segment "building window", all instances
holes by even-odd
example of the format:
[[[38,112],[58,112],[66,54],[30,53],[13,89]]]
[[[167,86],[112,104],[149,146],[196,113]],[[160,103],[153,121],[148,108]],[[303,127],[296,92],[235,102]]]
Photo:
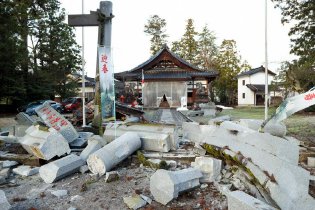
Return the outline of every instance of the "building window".
[[[243,87],[245,84],[245,80],[242,80]]]
[[[242,93],[242,98],[245,99],[245,93]]]

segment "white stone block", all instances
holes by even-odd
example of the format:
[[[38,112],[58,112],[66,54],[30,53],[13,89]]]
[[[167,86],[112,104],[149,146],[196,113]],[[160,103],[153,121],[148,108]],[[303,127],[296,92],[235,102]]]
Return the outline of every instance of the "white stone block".
[[[269,121],[265,126],[263,130],[264,130],[265,133],[270,133],[270,134],[275,136],[284,137],[286,134],[287,130],[285,124],[281,122],[279,123],[273,123],[273,121]],[[264,121],[265,120],[249,119],[240,119],[240,124],[254,130],[258,131]]]
[[[179,193],[199,186],[199,179],[203,176],[199,169],[193,168],[189,168],[178,171],[169,171],[161,169],[156,171],[150,178],[150,189],[151,193],[156,201],[164,205],[165,205],[173,199],[178,197]]]
[[[136,194],[137,195],[135,195],[128,197],[124,197],[123,200],[126,205],[131,209],[135,210],[145,206],[147,202],[144,200],[143,200],[141,196]]]
[[[203,176],[200,180],[201,183],[209,182],[213,182],[217,180],[217,179],[220,175],[222,166],[222,162],[221,160],[209,157],[196,157],[194,162],[191,163],[191,166],[200,170],[201,171]]]
[[[85,161],[80,158],[80,157],[73,154],[67,156],[57,160],[49,163],[40,167],[39,174],[40,172],[40,177],[47,183],[52,183],[60,179],[79,171],[80,166],[84,165]]]
[[[5,160],[6,161],[1,161],[2,163],[2,167],[5,168],[10,168],[19,164],[19,163],[15,161]]]
[[[10,203],[8,201],[4,192],[5,191],[0,190],[0,209],[3,210],[9,210],[11,207]]]
[[[214,132],[217,128],[216,126],[210,125],[199,125],[198,123],[192,122],[183,122],[182,125],[183,134],[183,138],[198,143],[204,143],[206,138]]]
[[[51,195],[52,194],[58,198],[64,197],[64,196],[68,195],[68,191],[66,190],[58,190],[54,191],[51,191]]]
[[[22,176],[31,176],[38,173],[39,171],[39,167],[33,167],[26,165],[22,165],[18,167],[13,169],[13,172]]]
[[[140,138],[137,133],[133,132],[128,132],[103,147],[88,157],[87,162],[89,168],[92,173],[102,175],[109,171],[116,165],[129,156],[141,147],[141,142]]]
[[[228,194],[228,209],[231,210],[275,210],[277,209],[273,207],[249,195],[242,191],[234,191],[229,193]]]
[[[102,144],[99,141],[91,139],[91,140],[88,141],[88,144],[86,148],[81,152],[80,157],[84,160],[86,161],[90,155],[97,151],[98,150],[102,148]]]
[[[40,158],[45,160],[49,160],[56,156],[60,157],[60,156],[65,154],[67,153],[69,154],[71,150],[70,151],[69,145],[66,139],[58,132],[53,128],[49,128],[48,131],[46,131],[40,130],[38,124],[37,126],[33,126],[29,127],[26,131],[26,135],[25,136],[21,138],[20,142],[24,149],[28,151],[28,153],[32,154]]]

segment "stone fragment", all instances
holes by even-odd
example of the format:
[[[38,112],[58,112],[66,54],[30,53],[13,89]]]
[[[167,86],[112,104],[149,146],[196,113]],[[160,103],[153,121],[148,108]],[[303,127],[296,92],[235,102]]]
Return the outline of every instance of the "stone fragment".
[[[90,155],[97,151],[98,150],[102,148],[102,144],[98,141],[93,139],[90,139],[88,142],[88,144],[86,148],[81,152],[80,157],[84,160],[86,161]]]
[[[141,198],[147,202],[147,203],[151,204],[152,203],[152,199],[147,196],[146,196],[142,194],[140,194]]]
[[[87,165],[83,165],[84,166],[80,166],[79,170],[81,174],[82,173],[83,174],[89,171],[88,166]]]
[[[2,163],[2,167],[5,168],[10,168],[19,164],[19,163],[15,161],[5,160],[6,161],[1,161]]]
[[[66,210],[77,210],[77,208],[71,206],[72,207],[70,207]]]
[[[3,190],[0,190],[0,209],[3,210],[9,210],[11,207],[10,203],[9,203]]]
[[[128,208],[133,209],[135,210],[145,206],[146,205],[146,201],[141,198],[141,196],[140,196],[136,194],[136,195],[131,196],[129,197],[125,197],[123,198],[124,202],[128,207]]]
[[[196,168],[200,170],[201,171],[203,176],[202,177],[200,180],[201,183],[207,182],[211,182],[215,181],[219,177],[221,172],[222,162],[221,160],[209,157],[196,157],[194,162],[191,163],[191,166]]]
[[[87,162],[89,168],[91,172],[95,174],[104,175],[108,171],[109,171],[116,165],[129,156],[141,147],[141,142],[140,138],[137,133],[132,132],[128,132],[103,147],[88,157]]]
[[[58,190],[54,191],[51,191],[51,195],[52,194],[58,198],[64,197],[64,196],[68,195],[68,191],[66,190]]]
[[[208,122],[209,125],[218,125],[225,121],[230,121],[231,119],[232,118],[228,115],[223,115],[225,116],[222,116],[210,119]]]
[[[175,151],[178,147],[179,140],[178,133],[178,129],[175,125],[157,124],[158,125],[152,124],[148,125],[146,124],[128,123],[128,125],[122,124],[124,125],[119,125],[111,124],[107,125],[103,136],[109,142],[129,131],[137,132],[141,139],[143,135],[152,135],[153,133],[158,134],[165,134],[169,135],[171,143],[171,149]]]
[[[200,189],[204,189],[208,187],[208,184],[201,184],[200,187]]]
[[[178,197],[179,193],[199,186],[199,179],[203,176],[199,169],[193,168],[189,168],[178,171],[169,171],[161,169],[157,170],[150,178],[150,189],[151,193],[156,201],[164,205],[165,205],[173,199]]]
[[[49,160],[56,156],[60,156],[65,154],[67,153],[69,154],[71,150],[70,151],[69,145],[66,139],[58,132],[53,128],[49,128],[46,132],[46,130],[41,130],[40,125],[35,125],[37,126],[33,126],[29,127],[26,131],[26,135],[19,141],[25,150],[29,153],[34,155],[39,158],[46,160]]]
[[[78,133],[70,122],[54,109],[47,103],[44,103],[44,104],[36,108],[35,111],[42,120],[49,126],[57,130],[67,141],[69,143],[73,141],[79,137]]]
[[[22,176],[31,176],[38,173],[39,171],[39,167],[33,167],[25,165],[22,165],[18,167],[13,169],[13,172]]]
[[[307,160],[307,165],[310,167],[315,167],[315,157],[308,157]]]
[[[109,171],[111,172],[106,172],[105,177],[105,182],[107,183],[119,180],[119,173],[116,171]]]
[[[87,139],[85,139],[81,137],[80,137],[76,139],[70,143],[69,144],[71,148],[84,148],[87,144]]]
[[[277,209],[273,207],[251,196],[247,194],[242,191],[234,191],[229,193],[228,194],[228,209],[231,210],[241,210],[239,209],[246,210],[275,210]]]
[[[84,199],[85,198],[79,195],[74,195],[73,197],[72,195],[70,201],[73,202],[79,201]]]
[[[47,183],[52,183],[58,180],[78,171],[79,171],[80,166],[84,165],[86,163],[80,157],[73,154],[67,156],[42,166],[39,171],[40,175],[41,178]]]
[[[199,144],[195,144],[194,149],[193,147],[193,152],[196,154],[203,156],[206,154],[206,150],[203,149]]]

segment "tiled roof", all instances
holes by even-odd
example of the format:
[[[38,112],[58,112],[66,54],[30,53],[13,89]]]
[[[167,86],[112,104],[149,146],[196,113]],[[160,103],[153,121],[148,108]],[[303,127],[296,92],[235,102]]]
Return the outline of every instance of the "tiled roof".
[[[242,72],[238,75],[236,76],[239,77],[247,75],[251,75],[255,74],[259,72],[265,72],[265,68],[262,66],[260,66],[260,67],[252,69],[248,71]],[[269,70],[268,69],[268,73],[275,76],[276,74],[273,72]]]

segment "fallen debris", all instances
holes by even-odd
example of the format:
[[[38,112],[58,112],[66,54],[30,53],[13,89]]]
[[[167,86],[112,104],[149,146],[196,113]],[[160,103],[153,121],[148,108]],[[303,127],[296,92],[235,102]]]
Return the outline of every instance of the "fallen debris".
[[[81,152],[80,156],[83,160],[87,161],[88,157],[95,152],[102,148],[102,144],[99,141],[92,139],[88,141],[88,144],[86,148]]]
[[[9,160],[17,162],[21,164],[33,166],[41,166],[43,161],[37,157],[30,154],[19,154],[7,153],[3,153],[5,154],[0,154],[0,160]]]
[[[142,198],[140,195],[135,194],[135,195],[129,197],[125,197],[123,198],[124,202],[130,209],[134,209],[135,210],[145,206],[147,202],[143,199]]]
[[[25,165],[22,165],[18,167],[13,169],[13,172],[19,175],[24,176],[31,176],[39,173],[39,167],[33,167]]]
[[[200,182],[202,183],[207,182],[212,182],[216,181],[220,174],[222,165],[222,161],[221,160],[209,157],[196,157],[195,162],[193,162],[192,161],[191,166],[198,169],[202,172],[202,178],[200,178]]]
[[[141,147],[141,143],[140,138],[137,133],[133,132],[128,132],[106,145],[88,157],[87,162],[89,168],[92,173],[102,175],[109,171],[116,165],[133,153]]]
[[[53,128],[47,128],[39,125],[29,127],[26,131],[26,135],[19,141],[23,147],[27,152],[45,160],[49,160],[56,156],[60,156],[70,152],[69,144],[63,136]]]
[[[246,210],[275,210],[277,209],[273,207],[249,195],[241,191],[233,191],[228,194],[228,209],[231,210],[241,210],[239,209]]]
[[[150,181],[150,189],[151,193],[156,201],[164,205],[165,205],[173,199],[178,197],[179,193],[193,188],[199,186],[199,180],[202,176],[200,170],[193,168],[184,169],[179,171],[167,171],[163,169],[158,170],[151,176]]]
[[[119,173],[116,171],[109,171],[111,172],[106,172],[105,178],[105,182],[107,183],[119,180]]]
[[[57,160],[49,163],[40,167],[39,174],[40,172],[40,177],[47,183],[52,183],[60,179],[78,171],[79,171],[80,167],[81,166],[85,164],[84,160],[83,160],[78,156],[72,154]]]
[[[64,197],[64,196],[68,195],[68,191],[66,190],[58,190],[54,191],[51,191],[51,195],[52,194],[58,198]]]

